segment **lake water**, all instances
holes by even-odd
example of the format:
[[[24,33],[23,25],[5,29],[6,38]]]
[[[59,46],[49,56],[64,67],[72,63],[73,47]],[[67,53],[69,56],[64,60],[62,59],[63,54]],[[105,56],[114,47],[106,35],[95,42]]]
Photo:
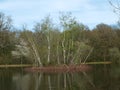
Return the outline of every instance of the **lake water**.
[[[12,69],[5,68],[0,69],[0,90],[120,90],[120,68],[116,66],[106,65],[91,65],[91,66],[93,69],[92,70],[88,72],[70,73],[53,73],[49,74],[49,73],[27,72],[22,68],[15,69],[11,68]]]

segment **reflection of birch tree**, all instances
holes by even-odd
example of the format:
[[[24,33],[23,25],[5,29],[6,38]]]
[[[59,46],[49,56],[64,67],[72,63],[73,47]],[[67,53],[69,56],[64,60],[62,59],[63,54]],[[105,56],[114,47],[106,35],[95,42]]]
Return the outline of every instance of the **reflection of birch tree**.
[[[84,76],[85,76],[88,81],[92,86],[93,87],[95,88],[95,84],[93,82],[89,77],[86,72],[82,72]]]
[[[49,90],[52,90],[51,81],[50,75],[48,75],[48,86]]]
[[[27,77],[24,78],[23,76],[22,79],[20,78],[19,81],[21,79],[21,82],[19,83],[18,80],[14,83],[16,83],[20,86],[19,84],[20,84],[21,83],[24,87],[22,88],[28,90],[81,90],[94,89],[96,88],[91,78],[91,77],[88,76],[87,73],[83,72],[84,73],[71,73],[55,74],[54,75],[52,74],[36,73],[32,75],[29,76],[28,74]],[[29,89],[26,89],[27,88]]]
[[[60,90],[60,74],[57,74],[57,84],[58,88],[57,86],[58,90]]]
[[[66,74],[65,72],[63,77],[64,83],[64,90],[66,90],[67,86],[67,81]]]
[[[42,74],[41,73],[37,73],[37,76],[35,80],[36,80],[36,83],[35,90],[39,90],[39,88],[41,84]]]

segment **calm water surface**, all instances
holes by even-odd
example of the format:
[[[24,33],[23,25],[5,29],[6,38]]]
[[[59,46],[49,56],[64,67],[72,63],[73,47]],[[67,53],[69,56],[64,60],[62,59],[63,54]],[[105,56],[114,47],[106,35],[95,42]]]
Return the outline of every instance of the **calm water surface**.
[[[33,72],[35,73],[29,72],[27,72],[22,68],[16,70],[12,69],[4,68],[5,69],[0,69],[0,90],[120,90],[120,67],[116,66],[106,65],[93,65],[92,64],[93,70],[88,72],[70,73],[56,73],[49,74],[41,73]]]

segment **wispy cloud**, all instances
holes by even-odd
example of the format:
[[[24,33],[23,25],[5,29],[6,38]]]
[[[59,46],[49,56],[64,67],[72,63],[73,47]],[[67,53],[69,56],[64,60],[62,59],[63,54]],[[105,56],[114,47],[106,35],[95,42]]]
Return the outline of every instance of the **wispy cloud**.
[[[105,1],[101,0],[0,0],[0,11],[2,11],[6,13],[7,14],[12,16],[15,23],[15,24],[19,26],[20,25],[24,23],[31,24],[30,22],[38,21],[39,20],[45,16],[45,15],[49,13],[55,16],[53,17],[55,17],[59,14],[56,14],[60,11],[64,11],[65,12],[69,11],[73,13],[73,16],[76,16],[80,22],[82,22],[89,25],[95,23],[93,24],[97,24],[101,22],[102,22],[106,23],[111,24],[117,21],[117,17],[112,11],[108,2],[104,0]]]

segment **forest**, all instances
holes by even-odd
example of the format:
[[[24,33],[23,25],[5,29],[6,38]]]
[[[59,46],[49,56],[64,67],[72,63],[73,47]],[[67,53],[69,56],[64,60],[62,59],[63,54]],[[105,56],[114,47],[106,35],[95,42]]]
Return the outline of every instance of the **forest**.
[[[89,62],[104,62],[109,61],[113,63],[115,64],[113,65],[120,65],[120,34],[119,23],[117,26],[113,26],[102,23],[99,24],[91,30],[89,27],[77,21],[76,18],[71,15],[71,13],[61,13],[59,17],[59,24],[55,24],[52,19],[49,15],[44,18],[39,22],[35,23],[32,30],[29,30],[26,25],[23,25],[21,29],[16,28],[14,27],[12,18],[8,16],[1,12],[0,13],[0,63],[1,65],[8,64],[31,64],[37,66],[57,65],[66,64],[64,65],[75,64],[79,64]]]

